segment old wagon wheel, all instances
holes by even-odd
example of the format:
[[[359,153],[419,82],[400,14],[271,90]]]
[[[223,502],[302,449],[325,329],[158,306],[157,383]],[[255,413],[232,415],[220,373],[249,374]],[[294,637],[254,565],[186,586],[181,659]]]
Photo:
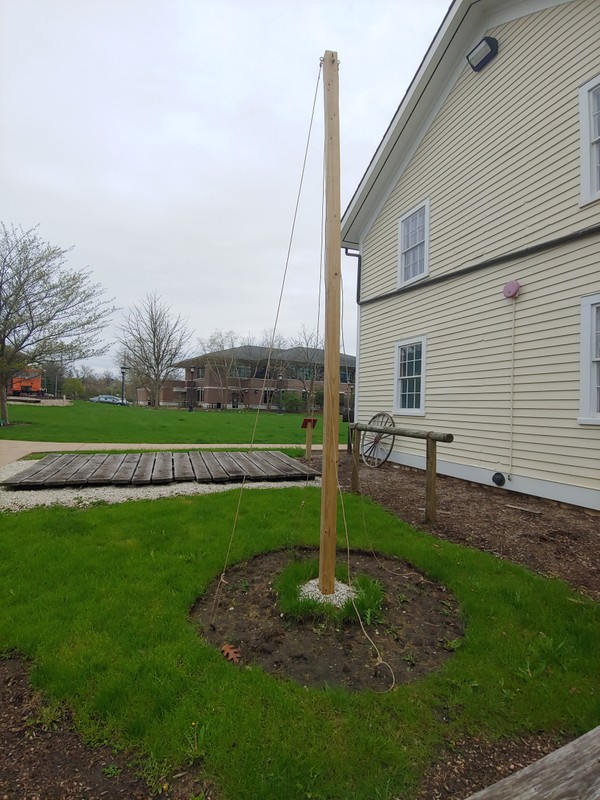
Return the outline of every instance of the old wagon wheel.
[[[362,432],[361,449],[362,458],[365,464],[371,467],[379,467],[387,460],[393,448],[395,437],[394,433],[389,433],[370,431]],[[394,427],[394,422],[392,417],[386,412],[380,412],[371,418],[368,423],[369,426],[384,427]]]

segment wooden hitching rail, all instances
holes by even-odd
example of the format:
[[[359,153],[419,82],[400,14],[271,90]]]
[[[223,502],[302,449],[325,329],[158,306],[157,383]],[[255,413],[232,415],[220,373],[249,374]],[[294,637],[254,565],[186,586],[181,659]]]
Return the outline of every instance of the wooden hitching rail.
[[[437,442],[451,443],[454,439],[453,435],[449,433],[392,427],[369,425],[355,423],[350,426],[353,436],[352,450],[353,454],[353,462],[351,484],[352,492],[359,492],[359,479],[358,475],[360,452],[360,436],[363,431],[409,438],[426,439],[426,484],[425,521],[435,523],[437,519],[436,500]]]

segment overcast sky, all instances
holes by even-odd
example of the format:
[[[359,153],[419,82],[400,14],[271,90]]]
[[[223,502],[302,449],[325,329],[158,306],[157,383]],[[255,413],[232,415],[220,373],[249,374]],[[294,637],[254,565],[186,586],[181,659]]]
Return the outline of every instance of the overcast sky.
[[[342,212],[347,205],[448,8],[449,0],[105,0],[0,0],[0,220],[27,228],[39,224],[39,235],[56,245],[75,246],[68,265],[88,269],[121,309],[106,332],[106,341],[113,341],[122,314],[152,291],[189,322],[193,343],[219,329],[257,337],[274,326],[320,61],[326,50],[337,51],[340,64]],[[321,214],[323,97],[321,80],[306,175],[279,322],[279,332],[288,338],[317,325]],[[356,320],[355,292],[356,260],[343,257],[345,349],[355,354]],[[115,354],[87,361],[95,369],[114,368]]]

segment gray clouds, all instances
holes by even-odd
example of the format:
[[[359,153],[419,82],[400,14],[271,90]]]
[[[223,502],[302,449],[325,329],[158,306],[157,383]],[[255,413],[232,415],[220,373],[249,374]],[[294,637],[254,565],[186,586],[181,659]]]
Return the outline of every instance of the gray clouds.
[[[320,58],[326,49],[337,50],[340,60],[340,114],[342,133],[342,203],[347,204],[446,11],[446,0],[329,0],[297,2],[262,0],[0,0],[0,219],[27,227],[40,223],[40,236],[63,247],[75,245],[70,265],[89,268],[120,306],[127,308],[154,290],[204,338],[216,327],[259,335],[274,322]],[[286,337],[316,324],[319,264],[322,142],[322,94],[320,90],[306,180],[279,327]],[[346,347],[354,353],[355,319],[355,259],[344,259]],[[110,357],[91,366],[113,365]]]

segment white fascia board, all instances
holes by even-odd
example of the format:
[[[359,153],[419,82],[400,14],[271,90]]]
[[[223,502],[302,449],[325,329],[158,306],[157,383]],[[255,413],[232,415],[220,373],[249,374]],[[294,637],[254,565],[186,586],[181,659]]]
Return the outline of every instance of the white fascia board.
[[[343,247],[360,249],[361,243],[413,155],[465,66],[466,55],[490,28],[547,8],[566,4],[574,0],[455,0],[443,21],[342,218],[342,243]]]

